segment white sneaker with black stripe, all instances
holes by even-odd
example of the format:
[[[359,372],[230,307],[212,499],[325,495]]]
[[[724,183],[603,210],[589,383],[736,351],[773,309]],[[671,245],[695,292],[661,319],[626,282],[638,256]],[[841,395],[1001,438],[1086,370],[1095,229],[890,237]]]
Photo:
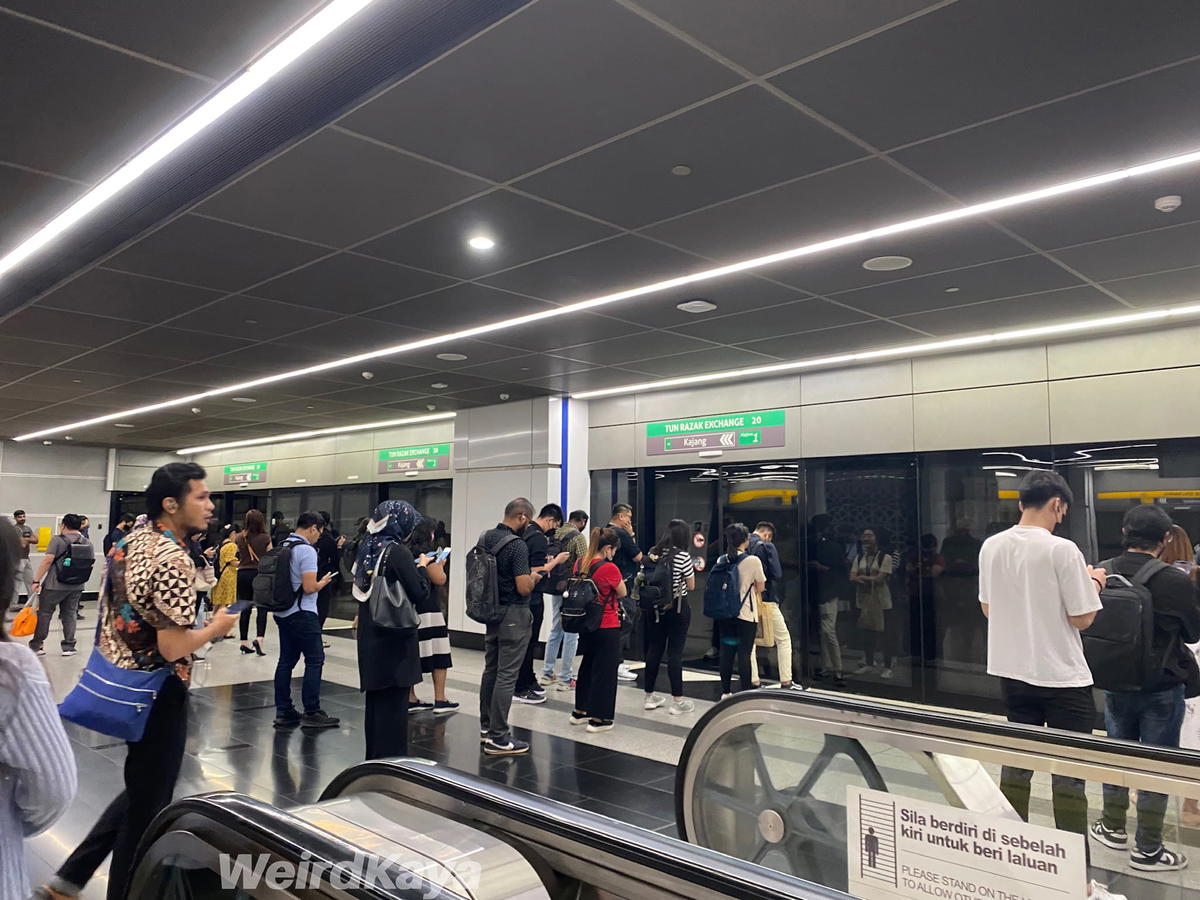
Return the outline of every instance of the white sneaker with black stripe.
[[[1130,855],[1130,867],[1139,871],[1173,871],[1180,870],[1188,866],[1188,859],[1183,855],[1164,846],[1154,853],[1143,853],[1135,848]]]

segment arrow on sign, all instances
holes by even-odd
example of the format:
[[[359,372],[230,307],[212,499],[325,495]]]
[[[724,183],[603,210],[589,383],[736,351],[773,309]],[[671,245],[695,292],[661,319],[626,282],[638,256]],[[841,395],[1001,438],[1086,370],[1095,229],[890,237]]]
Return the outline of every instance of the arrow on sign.
[[[726,432],[721,435],[720,440],[720,445],[730,447],[734,446],[734,440],[737,434],[733,432]]]

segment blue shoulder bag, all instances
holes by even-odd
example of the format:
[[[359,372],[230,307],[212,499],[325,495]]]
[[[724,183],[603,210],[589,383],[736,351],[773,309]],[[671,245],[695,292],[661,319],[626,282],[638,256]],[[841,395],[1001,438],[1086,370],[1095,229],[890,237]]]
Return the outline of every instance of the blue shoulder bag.
[[[148,671],[121,668],[108,661],[99,648],[99,637],[111,592],[111,573],[106,573],[102,601],[99,605],[95,645],[77,684],[59,705],[60,716],[66,720],[99,733],[130,742],[136,742],[142,739],[150,713],[158,694],[174,667],[168,663],[159,669]]]

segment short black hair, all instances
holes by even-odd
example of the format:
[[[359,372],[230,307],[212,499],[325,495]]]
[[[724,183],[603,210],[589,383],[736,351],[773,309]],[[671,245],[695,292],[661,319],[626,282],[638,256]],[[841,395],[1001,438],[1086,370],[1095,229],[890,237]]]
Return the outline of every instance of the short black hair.
[[[560,505],[553,503],[548,503],[542,507],[537,518],[550,518],[560,524],[563,522],[563,512]]]
[[[21,509],[16,509],[13,513],[14,518],[18,516],[22,516],[26,514],[25,510]]]
[[[504,515],[506,519],[515,517],[522,514],[528,518],[533,518],[534,512],[534,508],[531,502],[527,498],[521,497],[516,497],[505,506]]]
[[[324,510],[318,511],[324,522],[326,528],[332,526],[332,521],[331,516],[329,512]]]
[[[619,502],[614,505],[612,509],[611,517],[615,517],[621,514],[628,513],[632,514],[633,510],[631,506],[627,503]]]
[[[589,520],[589,516],[587,512],[582,510],[576,510],[569,513],[568,521],[575,522],[586,525]]]
[[[71,513],[63,515],[62,526],[69,530],[78,530],[82,524],[82,519],[79,515]]]
[[[326,526],[326,520],[320,512],[316,511],[304,511],[298,516],[295,527],[297,531],[311,527],[315,525],[323,530]]]
[[[163,514],[163,504],[167,498],[181,501],[190,491],[190,483],[195,480],[204,480],[206,476],[205,468],[193,462],[172,462],[158,468],[153,474],[146,490],[146,511],[150,519],[156,519]]]
[[[765,529],[769,530],[773,537],[776,531],[774,524],[772,522],[763,520],[757,523],[754,530],[757,531]]]
[[[132,524],[136,521],[135,516],[127,512],[122,514],[119,521],[125,524]]]
[[[1058,497],[1068,505],[1074,504],[1073,492],[1063,477],[1056,472],[1045,470],[1032,470],[1025,475],[1019,484],[1019,501],[1026,508],[1039,509],[1045,506],[1051,499]]]
[[[1129,509],[1124,516],[1122,524],[1122,544],[1125,549],[1142,550],[1152,550],[1164,543],[1167,534],[1174,524],[1171,518],[1160,506],[1152,504],[1140,504]]]

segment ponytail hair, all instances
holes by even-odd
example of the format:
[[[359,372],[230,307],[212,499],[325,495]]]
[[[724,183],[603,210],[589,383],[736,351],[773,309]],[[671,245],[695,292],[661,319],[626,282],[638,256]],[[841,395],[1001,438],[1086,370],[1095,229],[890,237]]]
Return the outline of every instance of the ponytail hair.
[[[588,574],[595,559],[599,557],[602,549],[607,546],[620,547],[620,539],[615,530],[607,528],[592,528],[587,551],[579,561],[578,570],[581,574]]]
[[[748,541],[749,531],[743,523],[733,523],[726,527],[723,534],[724,546],[724,551],[727,557],[732,561],[738,553],[741,546]]]

